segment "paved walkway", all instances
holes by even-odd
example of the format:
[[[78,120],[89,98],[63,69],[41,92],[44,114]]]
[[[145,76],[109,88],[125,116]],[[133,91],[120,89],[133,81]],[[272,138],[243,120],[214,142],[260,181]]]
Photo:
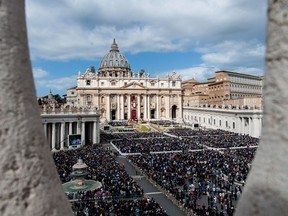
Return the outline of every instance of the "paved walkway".
[[[186,215],[184,212],[179,209],[177,205],[176,205],[170,200],[160,191],[144,177],[137,174],[135,169],[127,159],[123,156],[119,156],[118,155],[117,160],[120,164],[124,164],[125,168],[125,169],[129,175],[133,178],[134,178],[138,185],[142,187],[146,196],[147,194],[148,196],[153,198],[156,202],[158,202],[160,206],[164,209],[169,216],[182,216]]]

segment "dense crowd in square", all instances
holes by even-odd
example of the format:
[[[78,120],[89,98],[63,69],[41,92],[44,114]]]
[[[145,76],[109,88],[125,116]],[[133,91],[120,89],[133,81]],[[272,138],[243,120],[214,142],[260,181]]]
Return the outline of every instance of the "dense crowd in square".
[[[235,133],[218,129],[216,130],[206,130],[200,129],[192,130],[191,128],[187,128],[183,127],[185,128],[171,128],[168,130],[167,131],[168,134],[170,134],[174,135],[178,137],[182,137],[201,136],[211,136],[215,135],[217,136],[221,135],[226,136],[235,134]]]
[[[88,166],[88,174],[87,179],[91,179],[96,180],[102,183],[102,187],[96,190],[85,192],[71,192],[67,194],[68,198],[72,201],[72,208],[76,216],[99,215],[122,215],[123,210],[130,209],[129,211],[137,212],[142,215],[152,215],[156,212],[160,215],[167,215],[163,210],[154,200],[143,198],[143,189],[135,183],[135,181],[128,175],[123,166],[119,164],[110,152],[97,145],[90,146],[88,145],[77,149],[66,151],[61,151],[53,153],[53,158],[62,183],[67,182],[71,180],[70,174],[72,171],[72,167],[80,157]],[[131,202],[131,198],[136,201]]]
[[[259,142],[259,138],[254,138],[247,135],[242,135],[230,132],[226,132],[221,130],[193,130],[189,129],[175,129],[169,130],[169,133],[177,137],[171,137],[167,136],[163,133],[128,133],[114,134],[110,137],[116,147],[123,153],[141,153],[165,151],[186,151],[211,147],[212,148],[225,148],[238,147],[253,146],[257,146]]]
[[[128,123],[128,121],[111,121],[109,122],[108,123],[108,124],[114,127],[118,127],[121,126],[122,127],[130,125]]]
[[[250,164],[255,156],[256,148],[243,148],[245,149],[231,150],[228,149],[222,152],[213,150],[185,153],[163,154],[146,154],[130,156],[128,157],[135,165],[169,193],[171,194],[179,201],[179,205],[183,205],[192,213],[196,215],[232,215],[237,201],[240,197],[242,191],[242,187],[246,180],[250,168]]]
[[[127,158],[144,173],[178,201],[178,205],[184,207],[192,215],[200,216],[205,215],[216,216],[233,215],[237,201],[240,197],[252,161],[256,151],[259,139],[220,130],[192,130],[188,128],[176,128],[168,130],[168,134],[159,132],[141,133],[101,133],[101,140],[107,143],[111,141],[120,151],[119,153],[139,153]],[[103,184],[102,188],[88,192],[68,193],[67,197],[71,200],[73,212],[78,216],[97,215],[166,215],[165,211],[152,199],[143,198],[144,191],[139,187],[116,160],[115,156],[111,151],[105,150],[99,145],[83,146],[78,149],[53,153],[53,157],[59,173],[60,178],[63,183],[71,180],[70,174],[74,163],[80,158],[87,164],[89,173],[88,178],[99,181]],[[242,149],[232,149],[238,146]]]
[[[149,122],[152,124],[154,124],[166,127],[176,125],[177,125],[179,124],[169,120],[150,120]]]
[[[202,147],[194,142],[188,139],[182,139],[171,137],[156,138],[152,137],[154,138],[138,139],[132,139],[124,138],[120,140],[115,140],[112,142],[121,152],[122,153],[144,153],[151,152],[172,151],[181,151],[195,149],[199,149]]]

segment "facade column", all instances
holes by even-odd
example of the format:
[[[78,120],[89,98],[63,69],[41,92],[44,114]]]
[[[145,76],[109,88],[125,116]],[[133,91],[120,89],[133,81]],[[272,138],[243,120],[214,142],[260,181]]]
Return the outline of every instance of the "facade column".
[[[124,95],[120,95],[121,107],[121,117],[119,118],[123,120],[124,118],[125,105],[124,102]]]
[[[82,121],[81,135],[81,145],[84,144],[85,144],[85,123],[86,122]]]
[[[99,107],[99,94],[95,94],[95,105],[99,110],[100,105]]]
[[[137,116],[138,120],[141,119],[141,101],[140,100],[141,96],[139,93],[137,96]]]
[[[156,117],[155,118],[159,119],[160,117],[160,112],[159,114],[160,110],[159,97],[158,93],[156,96]]]
[[[176,117],[179,119],[182,119],[182,99],[181,95],[178,95],[178,104],[177,109],[179,106],[179,113]]]
[[[60,150],[63,150],[64,148],[65,134],[65,122],[61,122],[61,133],[60,138],[61,136],[60,145]]]
[[[147,107],[148,107],[147,110],[147,115],[148,113],[147,117],[148,115],[148,120],[152,119],[151,118],[150,104],[150,95],[147,95],[148,102]]]
[[[73,125],[73,122],[69,122],[69,134],[72,134],[73,132],[73,127],[72,129]]]
[[[121,119],[120,114],[120,96],[118,93],[116,96],[117,100],[116,98],[117,102],[117,120],[120,120]]]
[[[111,111],[110,108],[111,110],[110,99],[110,95],[107,95],[106,99],[107,97],[107,102],[106,106],[107,106],[106,118],[109,122],[111,120],[110,113],[111,115]]]
[[[94,145],[97,141],[97,132],[96,127],[97,125],[95,120],[93,123],[93,143]]]
[[[56,150],[56,129],[55,125],[56,127],[55,123],[52,123],[52,138],[51,142],[52,140],[51,145],[51,149],[52,151]]]
[[[170,95],[166,95],[165,98],[165,104],[166,114],[166,118],[171,119],[170,112]]]
[[[142,96],[144,97],[144,119],[147,120],[147,95]]]
[[[131,119],[131,95],[127,95],[128,99],[128,105],[127,103],[128,111],[128,117],[127,115],[128,119]]]

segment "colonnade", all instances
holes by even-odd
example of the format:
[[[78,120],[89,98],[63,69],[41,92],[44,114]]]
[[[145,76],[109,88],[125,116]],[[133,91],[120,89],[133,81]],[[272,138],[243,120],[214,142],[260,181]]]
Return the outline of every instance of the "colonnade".
[[[45,136],[50,147],[52,151],[55,150],[62,150],[66,148],[70,148],[68,137],[73,134],[77,134],[81,135],[81,145],[90,144],[96,144],[100,143],[100,128],[99,115],[94,113],[95,114],[79,114],[75,113],[59,114],[52,113],[54,114],[41,114],[42,122]]]
[[[262,118],[258,117],[242,116],[243,117],[238,117],[237,122],[237,132],[241,134],[246,134],[255,137],[259,137],[261,136],[261,132]]]
[[[189,107],[184,107],[183,110],[184,123],[192,125],[196,124],[203,128],[218,129],[229,131],[237,133],[244,135],[245,134],[250,136],[259,138],[261,136],[262,120],[262,110],[246,110],[224,109],[203,108]]]

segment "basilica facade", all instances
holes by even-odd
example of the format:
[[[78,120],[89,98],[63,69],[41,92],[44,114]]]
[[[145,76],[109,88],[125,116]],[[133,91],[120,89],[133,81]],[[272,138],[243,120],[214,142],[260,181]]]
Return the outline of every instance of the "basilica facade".
[[[117,120],[139,120],[162,119],[182,121],[182,98],[181,77],[174,72],[169,73],[164,79],[157,76],[152,78],[149,74],[142,70],[138,73],[132,72],[127,59],[119,50],[117,43],[114,39],[109,52],[103,57],[97,70],[93,67],[88,68],[84,73],[79,72],[77,79],[77,86],[67,90],[67,100],[66,107],[86,108],[97,107],[100,117],[101,122]]]

